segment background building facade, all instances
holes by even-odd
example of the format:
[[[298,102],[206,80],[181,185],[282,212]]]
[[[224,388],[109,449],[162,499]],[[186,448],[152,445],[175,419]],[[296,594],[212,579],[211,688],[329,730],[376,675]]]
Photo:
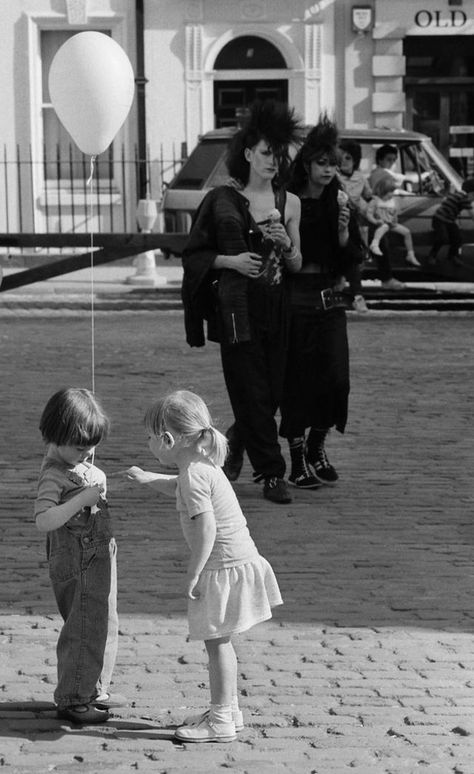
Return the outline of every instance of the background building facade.
[[[158,199],[162,184],[173,174],[172,160],[193,148],[201,132],[235,123],[243,107],[257,97],[275,97],[287,100],[308,124],[315,123],[321,110],[328,110],[342,127],[409,127],[429,134],[447,157],[462,161],[472,153],[474,116],[474,0],[366,0],[360,4],[347,0],[80,0],[2,0],[1,57],[0,81],[3,104],[0,121],[4,160],[0,182],[0,210],[5,213],[1,230],[56,230],[61,214],[63,229],[79,229],[84,222],[86,163],[59,124],[49,100],[47,76],[54,53],[69,36],[89,28],[107,33],[126,50],[137,77],[137,92],[132,111],[105,160],[99,159],[97,202],[104,212],[96,216],[97,226],[102,229],[133,229],[136,200],[146,194]],[[18,221],[20,198],[27,196],[29,203]],[[137,172],[137,160],[147,164],[144,174]]]

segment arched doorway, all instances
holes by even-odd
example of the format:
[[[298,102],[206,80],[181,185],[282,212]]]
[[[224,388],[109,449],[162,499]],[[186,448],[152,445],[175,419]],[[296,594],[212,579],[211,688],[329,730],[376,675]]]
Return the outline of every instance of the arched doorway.
[[[219,78],[214,81],[214,112],[216,128],[235,125],[245,108],[256,99],[272,99],[288,102],[288,79],[261,78],[257,79],[242,77],[235,78],[235,71],[246,71],[246,76],[250,70],[278,70],[287,69],[287,65],[281,53],[271,42],[256,36],[240,36],[229,43],[222,49],[215,60],[214,69],[219,72]],[[227,79],[221,75],[225,70],[234,72],[234,77]]]

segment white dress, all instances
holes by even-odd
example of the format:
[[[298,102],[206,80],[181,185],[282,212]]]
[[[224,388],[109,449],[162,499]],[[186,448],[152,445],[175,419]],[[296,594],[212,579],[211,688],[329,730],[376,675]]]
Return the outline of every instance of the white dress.
[[[214,639],[245,631],[257,623],[272,618],[271,608],[282,603],[280,592],[274,573],[268,561],[260,555],[250,535],[247,524],[233,489],[222,470],[207,459],[192,464],[179,474],[177,485],[177,506],[185,539],[190,544],[191,519],[204,512],[214,512],[216,524],[216,536],[213,548],[196,587],[201,596],[188,602],[188,618],[190,639]]]

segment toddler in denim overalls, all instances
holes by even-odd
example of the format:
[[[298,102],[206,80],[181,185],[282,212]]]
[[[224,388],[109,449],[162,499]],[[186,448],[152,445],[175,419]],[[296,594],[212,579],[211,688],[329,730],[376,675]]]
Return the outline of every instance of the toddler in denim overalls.
[[[86,461],[92,454],[95,446],[108,434],[109,421],[92,393],[82,388],[61,389],[49,399],[40,421],[40,430],[48,447],[41,467],[35,509],[36,524],[39,530],[47,532],[46,546],[50,577],[59,611],[64,621],[57,644],[58,683],[54,694],[58,717],[80,724],[105,722],[108,718],[108,709],[111,705],[108,689],[116,657],[118,637],[116,562],[116,544],[113,536],[105,494],[106,475],[94,465]]]

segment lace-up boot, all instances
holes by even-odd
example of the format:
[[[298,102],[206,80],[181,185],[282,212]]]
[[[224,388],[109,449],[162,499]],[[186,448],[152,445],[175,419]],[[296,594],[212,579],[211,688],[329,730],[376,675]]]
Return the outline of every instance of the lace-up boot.
[[[289,440],[289,446],[291,461],[291,472],[288,478],[289,483],[294,486],[303,489],[316,489],[322,486],[321,481],[315,477],[308,464],[305,453],[304,438],[298,438]]]
[[[330,464],[325,451],[325,441],[329,430],[317,430],[312,428],[309,434],[307,441],[306,454],[308,462],[313,466],[316,478],[323,484],[334,485],[337,481],[339,477],[337,472],[334,467]]]

